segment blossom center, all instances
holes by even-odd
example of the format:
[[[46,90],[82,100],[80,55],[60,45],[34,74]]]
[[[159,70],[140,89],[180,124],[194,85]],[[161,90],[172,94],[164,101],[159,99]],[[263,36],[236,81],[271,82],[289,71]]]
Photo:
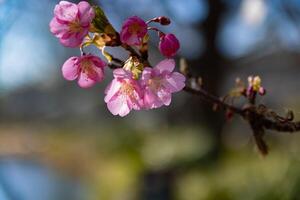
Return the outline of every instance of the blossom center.
[[[93,71],[91,65],[92,67],[92,62],[89,60],[83,60],[83,62],[82,60],[80,64],[81,70],[85,73],[89,73]]]
[[[79,20],[77,19],[76,21],[72,22],[69,23],[69,27],[70,31],[74,33],[82,31],[83,28],[82,27]]]
[[[162,86],[162,82],[160,77],[155,77],[153,78],[148,80],[148,84],[151,89],[154,90],[159,90]]]
[[[124,82],[122,85],[121,90],[120,90],[123,95],[126,95],[132,97],[133,95],[134,88],[133,85],[127,82]]]
[[[138,23],[134,23],[129,27],[129,31],[131,34],[135,34],[139,32],[140,30],[140,25]]]

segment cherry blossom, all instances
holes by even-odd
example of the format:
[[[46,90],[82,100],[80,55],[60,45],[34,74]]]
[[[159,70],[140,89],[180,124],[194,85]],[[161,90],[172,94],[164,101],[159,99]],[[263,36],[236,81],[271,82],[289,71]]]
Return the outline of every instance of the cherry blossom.
[[[64,46],[69,47],[78,47],[82,42],[86,35],[88,34],[90,25],[92,21],[95,16],[94,10],[93,9],[88,2],[82,1],[77,4],[65,1],[60,1],[60,3],[55,6],[54,13],[54,17],[51,21],[49,25],[50,26],[50,30],[60,41]]]
[[[85,55],[81,57],[72,57],[67,60],[63,65],[62,67],[62,71],[63,77],[67,80],[71,81],[77,79],[78,79],[78,85],[83,88],[87,88],[91,87],[98,82],[102,81],[104,77],[104,68],[106,64],[105,62],[100,59],[101,58],[91,55]]]
[[[172,59],[165,59],[159,63],[153,68],[148,68],[150,67],[145,68],[142,74],[141,83],[143,88],[144,94],[144,107],[147,109],[151,109],[160,107],[163,105],[169,106],[171,102],[172,93],[179,92],[184,88],[185,84],[185,78],[182,74],[177,72],[173,72],[175,65],[175,61]]]
[[[122,43],[124,43],[128,45],[141,45],[143,37],[147,34],[147,25],[144,20],[136,16],[135,16],[128,18],[123,24],[122,29],[120,35]]]
[[[132,72],[120,68],[113,71],[114,78],[111,82],[106,89],[105,93],[106,95],[104,100],[107,104],[109,111],[114,115],[118,115],[122,117],[128,114],[132,109],[137,110],[142,109],[143,105],[143,94],[139,82],[133,78]]]

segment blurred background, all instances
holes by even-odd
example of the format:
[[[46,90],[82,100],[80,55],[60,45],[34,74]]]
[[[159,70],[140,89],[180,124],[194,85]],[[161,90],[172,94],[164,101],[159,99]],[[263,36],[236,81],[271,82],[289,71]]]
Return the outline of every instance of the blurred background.
[[[103,101],[104,96],[103,91],[110,79],[112,73],[108,70],[105,82],[87,90],[80,89],[75,82],[67,82],[61,76],[61,66],[69,56],[79,55],[79,50],[64,48],[49,31],[49,26],[56,0],[0,0],[0,200],[7,200],[183,200],[293,200],[300,199],[300,136],[295,134],[268,132],[266,137],[271,149],[270,155],[262,158],[255,148],[248,125],[238,117],[229,122],[225,120],[224,113],[213,113],[211,106],[204,103],[197,97],[182,92],[174,95],[171,106],[149,111],[132,112],[125,118],[115,117],[110,114]],[[244,80],[250,75],[260,75],[269,94],[258,101],[269,105],[277,112],[284,114],[288,109],[294,110],[296,118],[300,119],[299,89],[300,57],[300,0],[99,0],[95,0],[91,3],[101,5],[115,28],[119,31],[123,20],[130,16],[137,15],[147,20],[156,16],[164,15],[172,18],[172,24],[162,29],[177,35],[181,43],[181,49],[177,61],[182,57],[186,58],[194,73],[202,76],[205,88],[217,95],[224,95],[233,87],[237,76]],[[163,59],[157,51],[158,39],[154,33],[151,41],[150,60],[153,65]]]

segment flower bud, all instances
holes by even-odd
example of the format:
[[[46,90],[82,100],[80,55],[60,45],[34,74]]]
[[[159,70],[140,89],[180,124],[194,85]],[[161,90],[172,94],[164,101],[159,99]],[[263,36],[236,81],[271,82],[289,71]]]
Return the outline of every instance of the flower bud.
[[[256,91],[254,91],[252,86],[248,86],[247,90],[246,91],[246,95],[249,96],[247,97],[252,96],[252,94]]]
[[[160,17],[156,17],[152,19],[147,22],[148,23],[154,22],[159,23],[162,25],[168,25],[172,22],[171,21],[168,17],[164,16],[158,16]]]
[[[234,112],[231,110],[229,109],[227,110],[225,116],[226,114],[226,120],[228,121],[232,120],[233,116],[234,116]]]
[[[166,57],[171,57],[175,56],[175,55],[179,49],[180,48],[180,44],[178,40],[174,34],[168,34],[164,35],[164,34],[160,36],[159,48],[160,52]]]
[[[258,76],[252,77],[254,76],[249,76],[248,79],[248,83],[249,87],[252,87],[253,89],[253,91],[258,92],[261,87],[261,78]]]
[[[258,93],[262,96],[264,96],[266,94],[266,90],[262,87],[260,87]]]
[[[157,18],[158,20],[157,21],[162,25],[169,25],[171,22],[172,21],[168,18],[164,16],[161,16]]]

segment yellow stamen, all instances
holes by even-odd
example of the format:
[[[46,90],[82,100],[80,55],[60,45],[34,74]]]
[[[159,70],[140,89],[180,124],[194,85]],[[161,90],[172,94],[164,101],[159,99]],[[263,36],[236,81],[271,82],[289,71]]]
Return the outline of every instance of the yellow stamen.
[[[140,25],[138,23],[134,23],[129,27],[128,31],[132,34],[134,34],[140,31]]]
[[[69,25],[70,31],[74,33],[82,31],[82,28],[80,23],[79,20],[77,20],[75,21],[70,23]]]
[[[249,77],[248,78],[249,85],[251,85],[254,91],[258,91],[260,89],[261,85],[261,78],[258,76],[256,76],[254,77],[251,76]]]
[[[159,90],[162,86],[161,79],[158,77],[156,77],[148,80],[148,84],[152,90]]]
[[[92,62],[89,60],[83,60],[80,64],[80,66],[83,72],[85,73],[89,73],[93,71],[93,70],[91,66],[92,66]]]
[[[127,82],[124,82],[122,85],[121,89],[120,90],[122,94],[130,97],[133,97],[134,93],[134,87],[132,86],[133,85]]]

